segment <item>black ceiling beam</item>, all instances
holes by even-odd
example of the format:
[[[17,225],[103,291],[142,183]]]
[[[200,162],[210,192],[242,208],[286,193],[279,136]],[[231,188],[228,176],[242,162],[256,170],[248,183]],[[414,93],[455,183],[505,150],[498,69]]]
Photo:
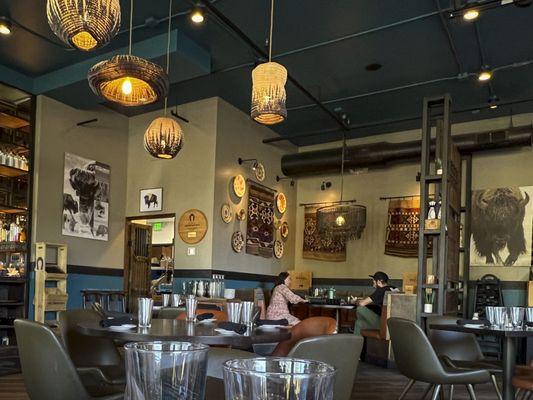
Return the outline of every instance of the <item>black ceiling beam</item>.
[[[205,6],[206,9],[222,22],[230,29],[246,44],[261,57],[268,59],[268,55],[264,49],[259,46],[235,24],[219,10],[211,4],[210,0],[200,0],[200,3]],[[307,97],[336,122],[342,130],[349,131],[349,128],[341,117],[329,109],[323,104],[290,74],[288,74],[288,80]]]

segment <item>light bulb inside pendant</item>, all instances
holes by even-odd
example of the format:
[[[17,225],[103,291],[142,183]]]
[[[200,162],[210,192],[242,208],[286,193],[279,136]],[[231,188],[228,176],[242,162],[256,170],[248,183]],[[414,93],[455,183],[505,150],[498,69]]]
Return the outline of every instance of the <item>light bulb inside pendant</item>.
[[[131,78],[126,78],[123,82],[121,86],[121,91],[122,89],[123,94],[127,95],[131,94],[133,89],[132,87],[132,83],[130,79]]]
[[[336,225],[340,227],[340,226],[344,226],[346,222],[345,218],[341,215],[339,215],[336,219],[335,221]]]

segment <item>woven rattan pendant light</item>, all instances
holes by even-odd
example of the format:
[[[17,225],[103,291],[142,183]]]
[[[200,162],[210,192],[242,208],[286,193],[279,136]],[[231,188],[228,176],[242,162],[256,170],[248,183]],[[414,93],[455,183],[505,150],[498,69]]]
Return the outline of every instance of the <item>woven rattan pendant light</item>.
[[[108,43],[118,33],[120,26],[121,15],[120,0],[47,0],[47,20],[53,32],[64,42],[83,51],[90,51],[101,47]]]
[[[285,85],[287,80],[287,70],[281,65],[271,61],[272,57],[272,40],[274,9],[274,0],[271,0],[271,7],[270,31],[269,46],[269,61],[258,65],[252,72],[252,80],[253,84],[252,91],[251,116],[254,120],[261,124],[270,125],[276,124],[284,121],[287,118]]]
[[[164,113],[164,117],[159,117],[152,121],[145,132],[144,137],[144,146],[148,153],[154,157],[162,159],[171,159],[175,157],[181,149],[183,145],[183,132],[181,127],[175,119],[167,117],[168,97],[165,97]],[[167,58],[166,73],[169,74],[170,60],[170,35],[172,16],[172,0],[169,0],[169,14],[168,25],[167,48]]]
[[[344,175],[345,150],[346,146],[345,135],[343,133],[343,142],[341,164],[341,186],[340,201],[336,202],[324,207],[317,209],[317,229],[320,234],[338,241],[343,242],[354,239],[359,239],[366,225],[366,207],[354,204],[355,201],[343,201]]]
[[[126,106],[137,106],[150,104],[166,96],[168,91],[169,85],[168,76],[160,66],[142,58],[132,55],[132,32],[133,10],[133,0],[131,0],[130,21],[129,55],[117,55],[108,60],[103,61],[95,65],[89,70],[88,77],[89,84],[94,93],[110,101]]]

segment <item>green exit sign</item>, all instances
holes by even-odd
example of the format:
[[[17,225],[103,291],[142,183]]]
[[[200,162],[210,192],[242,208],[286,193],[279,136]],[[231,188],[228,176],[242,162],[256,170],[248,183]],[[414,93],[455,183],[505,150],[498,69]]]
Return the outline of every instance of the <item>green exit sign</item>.
[[[153,231],[161,231],[162,229],[162,222],[157,222],[153,224]]]

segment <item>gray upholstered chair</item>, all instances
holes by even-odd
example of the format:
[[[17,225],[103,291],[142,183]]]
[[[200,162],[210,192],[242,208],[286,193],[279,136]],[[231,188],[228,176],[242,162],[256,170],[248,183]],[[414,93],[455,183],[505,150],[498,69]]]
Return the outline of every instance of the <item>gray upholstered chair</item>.
[[[114,400],[123,399],[123,392],[117,393],[109,386],[103,386],[96,383],[92,386],[84,386],[76,369],[60,341],[46,325],[31,321],[18,319],[14,323],[23,375],[27,392],[32,400],[91,400],[95,399],[108,400]],[[97,370],[87,369],[82,374],[89,376],[98,376]],[[101,382],[97,377],[94,382]]]
[[[400,372],[410,380],[398,399],[402,399],[415,382],[424,382],[434,385],[432,400],[437,400],[443,385],[465,385],[472,400],[476,399],[473,385],[490,382],[490,373],[483,369],[459,371],[447,368],[443,365],[423,331],[415,322],[399,318],[390,318],[387,322],[391,339],[396,364]]]
[[[101,337],[97,337],[84,335],[77,331],[77,326],[79,323],[92,321],[99,322],[102,318],[96,311],[89,309],[66,310],[59,313],[59,325],[63,341],[66,349],[73,363],[78,369],[85,368],[96,368],[100,370],[105,383],[112,385],[117,385],[117,390],[124,390],[125,380],[125,364],[112,339]]]
[[[308,359],[325,362],[336,367],[337,371],[335,379],[335,400],[350,400],[364,339],[362,337],[350,334],[339,334],[337,335],[325,335],[306,338],[297,342],[290,351],[287,357]],[[235,349],[221,348],[211,347],[209,353],[207,376],[222,379],[223,377],[222,366],[225,361],[232,359],[258,357],[253,353]]]
[[[503,400],[497,380],[497,375],[502,374],[503,370],[501,361],[486,359],[474,334],[459,332],[430,329],[431,325],[455,324],[458,317],[446,316],[437,316],[428,318],[427,322],[429,329],[429,340],[442,362],[448,367],[458,370],[487,369],[491,375],[491,380],[499,400]],[[451,390],[453,394],[453,388]]]
[[[293,348],[287,357],[309,359],[324,362],[337,368],[335,379],[334,396],[335,400],[350,400],[360,356],[364,341],[363,337],[350,334],[338,334],[334,335],[326,335],[307,338],[299,341]]]

